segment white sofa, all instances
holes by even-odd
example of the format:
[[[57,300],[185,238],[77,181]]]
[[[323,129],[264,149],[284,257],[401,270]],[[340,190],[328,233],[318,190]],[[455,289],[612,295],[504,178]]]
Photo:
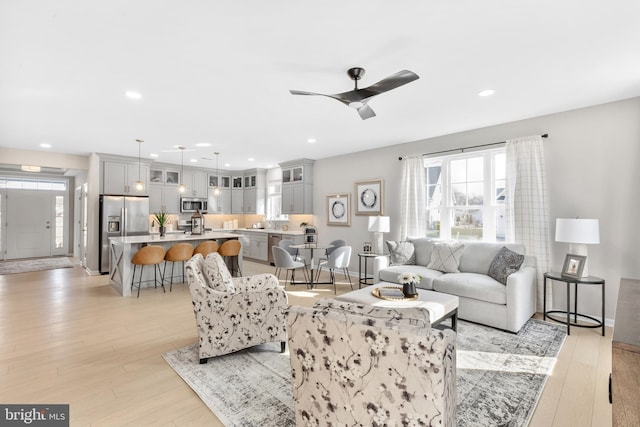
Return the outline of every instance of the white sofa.
[[[374,283],[383,282],[399,283],[398,276],[405,272],[419,274],[422,278],[418,288],[451,294],[459,297],[458,314],[459,318],[516,333],[535,312],[536,306],[536,281],[535,256],[525,256],[522,264],[518,270],[507,277],[506,286],[488,275],[489,269],[494,259],[503,246],[519,254],[526,254],[522,244],[467,241],[459,242],[464,244],[459,261],[459,273],[445,273],[427,268],[430,261],[434,246],[439,240],[427,238],[407,239],[413,243],[415,258],[415,264],[392,265],[389,256],[379,256],[374,259]]]

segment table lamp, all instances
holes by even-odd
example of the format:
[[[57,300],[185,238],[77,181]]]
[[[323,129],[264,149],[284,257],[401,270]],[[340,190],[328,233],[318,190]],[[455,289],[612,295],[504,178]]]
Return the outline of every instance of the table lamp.
[[[373,232],[374,237],[373,242],[373,252],[376,254],[380,254],[384,253],[383,242],[383,233],[390,232],[390,217],[386,216],[370,216],[368,223],[368,231]]]
[[[600,244],[599,233],[599,219],[584,219],[576,218],[572,219],[562,218],[556,218],[556,227],[555,240],[558,242],[564,242],[569,243],[569,254],[581,255],[587,257],[587,244]],[[589,275],[588,270],[588,258],[586,258],[582,274],[582,277],[586,277]]]

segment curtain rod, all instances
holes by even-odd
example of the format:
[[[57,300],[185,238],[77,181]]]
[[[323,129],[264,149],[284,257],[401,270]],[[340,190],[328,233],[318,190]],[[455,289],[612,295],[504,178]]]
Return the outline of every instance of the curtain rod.
[[[497,145],[501,145],[506,143],[506,141],[500,141],[502,142],[498,142],[478,145],[474,146],[455,149],[452,149],[435,152],[427,153],[423,153],[422,156],[432,155],[439,154],[447,153],[457,151],[463,152],[466,150],[485,147]],[[548,138],[549,135],[547,133],[540,135],[541,137],[542,138]],[[401,155],[398,159],[398,160],[402,160],[403,158]]]

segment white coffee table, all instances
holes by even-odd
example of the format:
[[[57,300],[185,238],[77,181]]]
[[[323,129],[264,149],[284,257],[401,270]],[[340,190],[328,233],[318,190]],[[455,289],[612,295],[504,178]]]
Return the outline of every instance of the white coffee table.
[[[451,295],[444,293],[418,289],[418,298],[415,300],[389,300],[378,298],[372,294],[373,289],[380,287],[389,286],[401,287],[401,285],[387,282],[379,282],[377,284],[343,294],[335,297],[336,300],[356,303],[380,307],[402,308],[421,307],[427,308],[430,314],[430,321],[432,326],[436,326],[446,319],[451,319],[451,327],[455,332],[457,329],[457,312],[459,300],[457,296]]]

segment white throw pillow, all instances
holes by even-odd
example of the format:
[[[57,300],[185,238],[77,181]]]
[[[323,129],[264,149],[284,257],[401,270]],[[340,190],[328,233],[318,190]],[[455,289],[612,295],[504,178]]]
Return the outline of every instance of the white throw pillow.
[[[456,242],[457,243],[439,243],[435,244],[431,255],[431,260],[427,267],[431,269],[447,273],[459,273],[459,266],[461,255],[463,251],[464,245]]]
[[[204,275],[208,286],[213,289],[222,292],[234,292],[235,290],[233,283],[232,277],[227,268],[221,256],[216,251],[207,255],[204,264]]]

